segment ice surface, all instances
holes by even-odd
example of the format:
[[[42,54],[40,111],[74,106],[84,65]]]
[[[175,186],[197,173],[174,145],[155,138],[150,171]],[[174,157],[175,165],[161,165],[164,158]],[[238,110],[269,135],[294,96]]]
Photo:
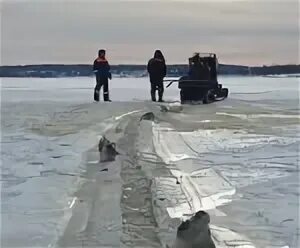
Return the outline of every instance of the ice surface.
[[[153,130],[153,136],[145,132],[143,139],[145,143],[141,158],[157,166],[156,154],[170,171],[170,174],[158,172],[152,177],[155,182],[152,188],[153,196],[161,206],[152,211],[168,210],[170,215],[180,218],[192,207],[186,199],[188,194],[195,210],[189,210],[188,215],[200,208],[207,209],[211,216],[212,229],[216,238],[220,239],[220,248],[232,245],[227,239],[242,239],[249,248],[248,239],[258,248],[287,246],[291,248],[298,247],[299,231],[298,227],[299,191],[299,106],[299,82],[292,78],[238,77],[222,77],[219,81],[231,90],[228,100],[207,106],[184,106],[181,113],[163,112],[149,101],[149,79],[115,79],[111,81],[111,99],[116,102],[96,104],[92,102],[94,78],[62,78],[58,79],[2,78],[1,83],[1,216],[1,243],[5,246],[47,247],[53,245],[66,228],[73,226],[72,216],[85,212],[87,216],[82,215],[79,219],[73,219],[75,223],[80,223],[75,229],[84,230],[88,220],[94,219],[95,223],[106,214],[99,209],[88,212],[89,207],[77,197],[76,192],[91,179],[86,178],[87,166],[97,167],[98,155],[95,151],[87,164],[86,159],[86,152],[96,145],[101,134],[108,130],[114,130],[121,135],[126,132],[124,127],[116,124],[145,110],[158,110],[163,120],[149,127]],[[96,181],[101,189],[95,196],[97,206],[106,201],[105,209],[117,209],[118,193],[105,196],[106,188],[100,185],[110,179],[117,184],[118,178],[108,179],[105,175]],[[179,92],[175,84],[166,90],[165,100],[178,101]],[[115,236],[109,231],[97,234],[108,244]],[[146,144],[155,143],[155,154]],[[109,184],[112,191],[120,189],[114,184]],[[134,194],[135,188],[127,186],[127,191]],[[162,226],[170,222],[161,218]],[[123,196],[132,201],[129,193]],[[109,227],[114,230],[114,225],[105,223]],[[183,184],[176,184],[177,180],[182,180]],[[114,208],[108,204],[114,200]]]

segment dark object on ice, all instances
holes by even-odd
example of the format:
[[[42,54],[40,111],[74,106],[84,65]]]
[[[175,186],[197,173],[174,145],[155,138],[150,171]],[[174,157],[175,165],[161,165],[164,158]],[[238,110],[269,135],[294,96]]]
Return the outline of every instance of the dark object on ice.
[[[217,78],[217,71],[218,63],[217,59],[216,54],[211,53],[205,54],[196,53],[193,57],[189,58],[189,73],[187,76],[183,76],[178,80],[170,80],[168,87],[174,82],[178,81],[178,87],[180,90],[180,95],[181,103],[185,103],[193,101],[201,101],[205,104],[211,103],[215,101],[223,100],[228,97],[228,88],[222,88],[222,84],[219,84]]]
[[[96,85],[94,91],[94,100],[98,102],[99,101],[99,97],[100,91],[103,85],[103,95],[104,101],[110,101],[109,98],[109,93],[108,82],[112,77],[110,71],[110,66],[108,62],[105,57],[106,53],[104,49],[102,49],[98,51],[98,58],[94,59],[93,70],[96,76]]]
[[[56,156],[52,156],[51,158],[56,159],[63,157],[65,155],[54,155]]]
[[[155,114],[154,116],[153,112],[149,112],[145,113],[145,114],[141,116],[140,121],[144,120],[148,120],[153,121],[155,120]]]
[[[182,176],[180,176],[180,178],[178,179],[178,178],[176,178],[176,184],[181,184],[182,181]],[[180,180],[179,179],[180,179]]]
[[[102,172],[107,172],[108,170],[108,168],[105,168],[100,171]]]
[[[198,211],[191,219],[184,222],[179,226],[177,231],[176,248],[180,247],[185,248],[195,248],[193,247],[202,248],[215,248],[215,245],[211,237],[211,232],[209,226],[210,220],[210,216],[204,211]]]
[[[149,74],[150,78],[151,88],[151,97],[152,101],[156,101],[156,89],[158,92],[159,100],[157,101],[162,102],[163,102],[163,98],[164,88],[163,80],[166,75],[167,71],[167,69],[164,57],[161,51],[160,50],[156,50],[154,54],[154,57],[150,59],[147,66],[147,70]]]
[[[28,164],[33,165],[44,165],[44,163],[42,162],[31,162]]]
[[[100,140],[98,146],[98,150],[100,154],[100,162],[103,162],[114,161],[116,156],[116,155],[120,154],[116,151],[116,144],[112,142],[110,142],[104,135]]]

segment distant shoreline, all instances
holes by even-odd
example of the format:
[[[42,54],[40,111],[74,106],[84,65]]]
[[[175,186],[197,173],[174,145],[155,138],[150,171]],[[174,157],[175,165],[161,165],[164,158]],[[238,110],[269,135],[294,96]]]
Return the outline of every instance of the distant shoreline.
[[[68,77],[85,77],[94,75],[92,68],[92,65],[84,64],[41,64],[39,65],[24,65],[4,66],[0,66],[0,77],[32,77],[45,78]],[[278,75],[289,74],[300,74],[300,65],[284,65],[262,66],[251,66],[233,65],[219,64],[219,75],[233,75],[256,76]],[[147,77],[146,65],[122,64],[124,65],[111,65],[111,73],[122,77]],[[178,77],[184,75],[188,72],[188,65],[184,64],[175,64],[171,65],[168,65],[168,77]]]

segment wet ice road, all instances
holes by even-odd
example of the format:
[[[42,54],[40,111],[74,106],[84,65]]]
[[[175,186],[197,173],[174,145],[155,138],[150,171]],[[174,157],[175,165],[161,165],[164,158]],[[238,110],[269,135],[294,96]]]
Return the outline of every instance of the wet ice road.
[[[94,80],[87,78],[74,79],[2,79],[2,100],[1,181],[2,244],[12,247],[21,246],[33,247],[33,245],[46,247],[62,233],[69,219],[74,202],[74,194],[85,179],[81,177],[86,169],[82,162],[82,152],[86,151],[96,144],[98,135],[115,121],[117,117],[129,112],[148,107],[144,100],[148,98],[148,82],[143,79],[120,79],[112,82],[112,99],[136,102],[129,104],[96,105],[90,101]],[[163,116],[160,125],[170,124],[180,132],[180,138],[185,144],[181,147],[172,140],[167,144],[176,144],[169,149],[176,155],[188,154],[198,158],[196,164],[181,160],[176,164],[182,171],[192,171],[201,166],[212,167],[224,175],[237,189],[233,202],[220,207],[220,211],[228,216],[212,216],[212,224],[225,226],[245,235],[250,239],[257,242],[259,247],[271,247],[289,245],[296,248],[299,202],[298,155],[299,120],[298,109],[298,82],[293,79],[245,78],[228,78],[221,79],[223,85],[230,87],[231,97],[224,102],[206,106],[185,106],[183,113]],[[166,90],[166,100],[178,100],[178,94],[176,86]]]

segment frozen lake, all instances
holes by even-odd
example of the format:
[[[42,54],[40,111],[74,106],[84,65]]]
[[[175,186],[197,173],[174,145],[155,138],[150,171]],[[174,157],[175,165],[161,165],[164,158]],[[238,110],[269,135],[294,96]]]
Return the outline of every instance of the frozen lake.
[[[72,218],[77,213],[74,209],[81,195],[77,191],[91,178],[86,176],[87,168],[86,157],[92,156],[97,163],[98,155],[89,155],[89,151],[95,147],[100,136],[108,130],[115,130],[117,123],[122,126],[131,121],[129,115],[152,110],[155,111],[156,105],[150,102],[150,86],[147,78],[116,78],[110,82],[110,93],[113,103],[96,103],[92,102],[94,82],[94,78],[69,78],[47,79],[23,78],[1,78],[1,237],[3,247],[55,247],[58,240],[64,240],[58,245],[70,248],[69,229],[77,225],[79,234],[86,217],[82,216],[75,223]],[[230,90],[229,98],[224,101],[205,106],[185,106],[181,113],[160,116],[160,122],[154,129],[159,135],[159,142],[155,145],[155,150],[163,162],[170,167],[174,166],[184,173],[189,173],[202,167],[211,168],[225,177],[236,190],[230,201],[217,207],[219,213],[211,212],[211,224],[228,228],[247,237],[254,245],[246,247],[299,247],[299,179],[299,80],[295,78],[239,77],[221,77],[218,81]],[[115,236],[103,235],[104,231],[95,238],[96,247],[121,247]],[[165,91],[165,100],[172,102],[179,100],[179,91],[175,83]],[[125,128],[111,137],[130,136]],[[198,162],[187,162],[186,158],[196,159]],[[176,130],[176,134],[164,130]],[[91,247],[93,243],[88,243],[85,247]],[[81,242],[74,246],[82,247]],[[208,182],[213,186],[215,181]],[[114,210],[122,212],[122,208]]]
[[[78,103],[91,103],[91,90],[95,86],[94,78],[61,78],[57,79],[23,78],[2,78],[2,96],[4,102],[33,101],[50,101]],[[293,100],[297,106],[299,91],[299,79],[293,78],[243,77],[220,77],[219,82],[230,89],[230,99],[237,99],[263,102],[270,103],[271,105],[288,100],[288,104]],[[149,82],[147,78],[115,78],[110,83],[111,100],[116,101],[143,101],[149,99]],[[179,100],[179,91],[175,82],[172,86],[165,90],[165,96],[166,100]]]

